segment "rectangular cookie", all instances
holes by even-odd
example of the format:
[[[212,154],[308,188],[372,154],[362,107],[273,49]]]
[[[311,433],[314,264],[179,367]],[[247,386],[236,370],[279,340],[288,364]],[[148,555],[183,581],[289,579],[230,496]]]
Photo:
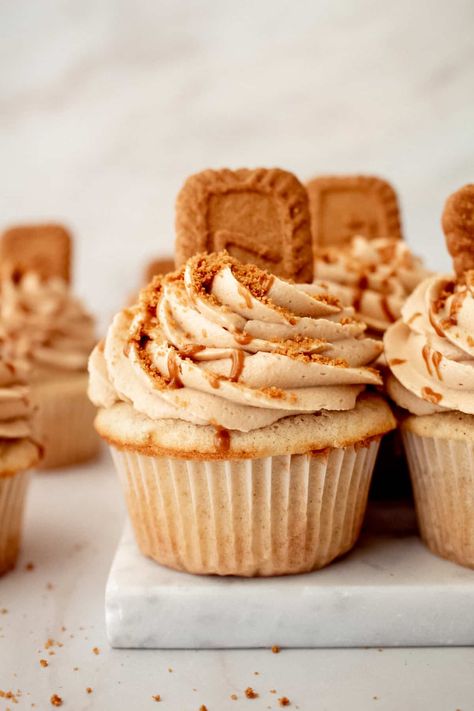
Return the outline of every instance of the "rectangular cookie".
[[[207,170],[192,176],[186,181],[177,198],[176,211],[176,263],[178,267],[196,253],[226,250],[233,256],[245,263],[252,263],[280,276],[302,282],[311,282],[313,269],[312,246],[308,200],[306,190],[293,174],[279,169],[261,169],[249,169],[229,170]]]
[[[68,283],[71,277],[71,263],[72,237],[66,228],[57,224],[17,225],[8,229],[4,232],[0,240],[0,262],[3,269],[7,269],[14,278],[18,278],[29,271],[37,272],[44,280],[53,277],[60,277]]]
[[[310,208],[314,252],[322,247],[349,242],[354,235],[360,235],[368,238],[385,237],[401,238],[401,222],[397,196],[392,186],[386,181],[376,176],[322,176],[314,178],[307,185]]]

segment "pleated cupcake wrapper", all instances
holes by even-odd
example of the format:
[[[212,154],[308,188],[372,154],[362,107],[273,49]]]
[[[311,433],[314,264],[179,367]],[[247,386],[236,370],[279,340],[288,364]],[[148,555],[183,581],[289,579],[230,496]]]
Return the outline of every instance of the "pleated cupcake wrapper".
[[[420,436],[408,431],[403,431],[403,438],[410,469],[420,530],[423,539],[430,549],[438,555],[466,566],[474,568],[474,443]]]
[[[30,478],[30,472],[19,472],[10,476],[0,476],[0,575],[14,567],[17,559],[20,543],[23,512],[27,489]]]
[[[289,574],[313,570],[324,566],[353,546],[359,534],[365,512],[369,486],[379,444],[377,439],[363,445],[330,450],[312,455],[292,455],[242,460],[205,461],[152,457],[111,448],[122,483],[137,542],[142,553],[165,565],[192,573],[248,576]]]
[[[99,449],[99,438],[93,427],[93,421],[96,413],[95,409],[88,399],[85,388],[83,393],[48,394],[44,396],[38,395],[37,409],[34,418],[34,427],[37,440],[44,446],[44,455],[39,468],[47,469],[67,466],[87,460],[95,456]]]

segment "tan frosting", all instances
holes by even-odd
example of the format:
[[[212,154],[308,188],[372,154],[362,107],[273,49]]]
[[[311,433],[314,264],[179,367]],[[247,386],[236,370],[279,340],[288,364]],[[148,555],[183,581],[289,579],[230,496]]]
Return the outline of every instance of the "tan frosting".
[[[97,406],[108,407],[118,401],[130,402],[135,409],[153,419],[174,418],[198,424],[211,424],[245,432],[265,426],[289,415],[327,410],[348,410],[354,408],[357,397],[367,384],[380,384],[380,374],[367,366],[380,355],[381,343],[363,336],[365,325],[353,319],[353,308],[345,308],[323,288],[307,294],[304,286],[289,283],[251,265],[242,265],[224,253],[192,257],[181,271],[156,279],[142,292],[139,304],[118,314],[109,329],[104,344],[95,349],[90,360],[90,397]]]
[[[35,273],[26,273],[20,280],[3,279],[0,288],[0,338],[3,343],[3,351],[5,355],[23,363],[33,369],[33,377],[38,377],[53,371],[81,371],[86,369],[88,356],[95,342],[93,320],[87,313],[80,302],[72,296],[67,284],[57,276],[44,281]]]
[[[361,236],[355,236],[346,248],[331,248],[319,254],[315,261],[315,281],[323,280],[344,304],[353,306],[370,328],[376,331],[383,332],[400,317],[402,305],[416,286],[430,274],[423,266],[421,260],[413,255],[406,244],[400,239],[388,238],[378,238],[369,240]]]
[[[4,359],[0,359],[0,438],[10,440],[19,439],[31,435],[30,420],[30,407],[24,369]]]
[[[386,359],[393,374],[388,383],[388,391],[396,403],[418,416],[448,410],[457,410],[469,414],[474,414],[474,271],[469,271],[461,278],[443,275],[432,276],[421,283],[409,298],[402,309],[402,318],[387,330],[384,340]]]

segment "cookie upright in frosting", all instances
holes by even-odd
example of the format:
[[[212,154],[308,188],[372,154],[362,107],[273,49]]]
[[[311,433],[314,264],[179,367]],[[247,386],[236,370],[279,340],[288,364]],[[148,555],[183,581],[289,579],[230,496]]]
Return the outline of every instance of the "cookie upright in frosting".
[[[356,235],[361,235],[369,239],[381,237],[402,238],[400,212],[396,192],[387,181],[373,176],[358,175],[352,176],[342,175],[340,176],[319,176],[308,182],[307,189],[309,198],[313,239],[313,251],[316,257],[319,250],[325,247],[347,243]]]
[[[35,272],[45,279],[53,277],[59,277],[69,284],[71,277],[71,261],[72,241],[70,233],[64,226],[57,224],[38,224],[36,225],[22,225],[11,227],[4,232],[0,240],[0,262],[3,274],[8,273],[17,280],[29,272]]]
[[[307,193],[305,189],[293,174],[282,170],[260,168],[253,170],[248,169],[230,170],[206,170],[188,178],[177,198],[176,211],[176,263],[179,267],[189,258],[198,253],[225,250],[244,263],[252,263],[276,275],[302,282],[311,282],[313,269],[310,221]]]

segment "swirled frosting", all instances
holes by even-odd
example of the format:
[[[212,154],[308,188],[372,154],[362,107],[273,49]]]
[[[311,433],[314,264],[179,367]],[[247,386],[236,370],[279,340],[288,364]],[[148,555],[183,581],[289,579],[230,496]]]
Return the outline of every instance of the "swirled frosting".
[[[24,369],[10,361],[0,358],[0,438],[8,440],[19,439],[31,435],[30,418],[31,413]]]
[[[0,337],[3,351],[6,356],[29,367],[34,378],[53,372],[64,371],[86,371],[88,357],[95,343],[93,320],[83,307],[79,300],[73,297],[66,283],[60,278],[41,279],[36,273],[27,273],[19,280],[3,279],[0,288]]]
[[[402,308],[402,318],[387,330],[384,340],[386,358],[392,373],[387,385],[389,393],[396,403],[415,414],[420,415],[449,410],[456,410],[474,415],[474,271],[469,271],[461,279],[439,275],[428,278],[418,286]]]
[[[109,329],[104,343],[95,349],[90,360],[90,397],[97,406],[108,407],[119,401],[131,403],[135,409],[153,419],[176,418],[198,424],[210,424],[244,432],[263,427],[289,415],[327,410],[346,410],[354,408],[358,394],[367,386],[380,384],[380,374],[368,366],[379,356],[382,346],[378,341],[364,337],[365,324],[353,318],[354,309],[345,307],[326,290],[310,285],[296,285],[275,277],[252,265],[243,265],[225,253],[191,257],[181,271],[155,279],[141,294],[138,305],[118,313]]]
[[[352,305],[372,330],[382,333],[400,317],[402,305],[416,286],[430,274],[423,266],[421,260],[413,255],[403,240],[391,238],[379,238],[370,240],[356,235],[346,248],[330,248],[319,254],[315,261],[315,281],[323,280],[345,305]]]

